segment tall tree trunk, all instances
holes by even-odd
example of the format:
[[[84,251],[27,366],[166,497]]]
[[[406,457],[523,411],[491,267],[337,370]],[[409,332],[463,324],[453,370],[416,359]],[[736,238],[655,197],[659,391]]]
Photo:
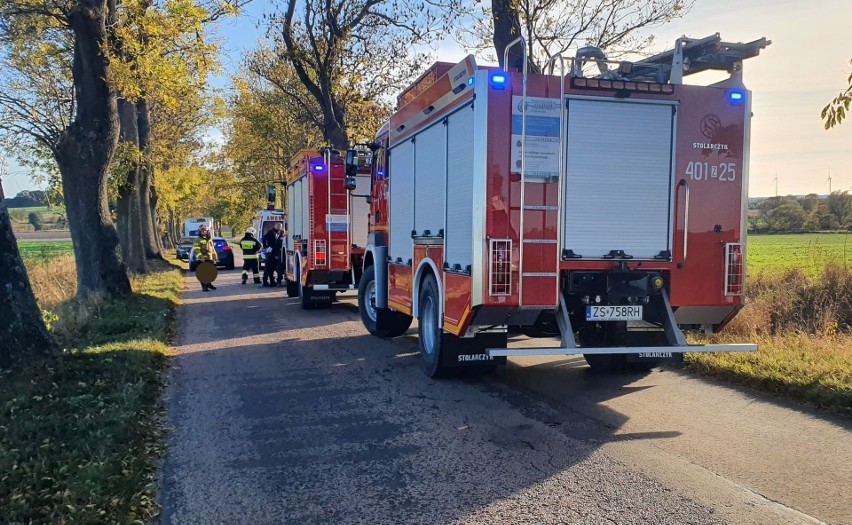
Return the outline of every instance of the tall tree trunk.
[[[143,241],[142,218],[142,199],[140,193],[140,180],[141,162],[139,154],[139,135],[137,127],[137,105],[123,99],[118,99],[118,110],[120,122],[120,140],[126,147],[129,154],[125,160],[127,164],[121,168],[126,171],[126,178],[119,188],[116,209],[118,233],[123,257],[128,270],[138,273],[143,273],[147,271],[146,259]]]
[[[19,253],[16,240],[13,233],[2,187],[2,180],[0,180],[0,284],[0,338],[2,342],[0,354],[0,367],[5,368],[13,364],[48,355],[54,348],[53,343],[47,331],[30,285],[27,273]]]
[[[137,105],[137,122],[139,137],[139,146],[142,153],[140,176],[141,214],[141,223],[145,256],[149,259],[161,258],[163,250],[159,235],[156,218],[156,195],[153,183],[153,170],[151,144],[150,110],[146,98],[141,97]]]
[[[492,0],[493,31],[493,43],[498,59],[500,67],[507,71],[511,70],[520,71],[523,64],[523,48],[518,45],[512,47],[509,52],[508,64],[504,64],[504,56],[507,45],[521,35],[521,27],[517,7],[517,0]]]
[[[77,106],[74,120],[61,136],[55,156],[61,174],[68,221],[75,253],[79,297],[88,298],[102,294],[117,295],[130,293],[131,287],[119,250],[118,237],[109,212],[107,198],[108,170],[118,141],[119,127],[115,92],[108,82],[108,60],[101,51],[106,42],[107,0],[77,0],[67,19],[74,35],[74,52],[72,70]]]

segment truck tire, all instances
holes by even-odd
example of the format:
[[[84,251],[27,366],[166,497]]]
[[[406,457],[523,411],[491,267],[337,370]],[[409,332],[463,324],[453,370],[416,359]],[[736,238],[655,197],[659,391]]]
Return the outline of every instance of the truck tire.
[[[299,290],[300,286],[298,281],[285,280],[286,286],[286,293],[289,298],[294,298],[299,296]]]
[[[626,345],[626,322],[609,322],[596,326],[586,326],[579,330],[580,342],[583,347],[621,346]],[[627,360],[625,354],[583,354],[583,355],[593,373],[608,373],[621,372],[627,370]]]
[[[314,307],[316,305],[312,299],[312,287],[308,286],[301,285],[299,282],[299,294],[301,307],[306,310]]]
[[[442,350],[446,337],[452,337],[443,333],[439,317],[439,301],[441,300],[436,280],[434,276],[430,274],[424,280],[421,286],[421,291],[419,299],[418,318],[418,330],[421,364],[425,373],[431,378],[447,377],[456,370],[445,365],[442,358]]]
[[[374,266],[370,266],[361,277],[358,289],[358,307],[362,322],[370,334],[380,337],[396,337],[405,333],[413,321],[412,317],[389,309],[375,307],[375,295],[376,287]]]

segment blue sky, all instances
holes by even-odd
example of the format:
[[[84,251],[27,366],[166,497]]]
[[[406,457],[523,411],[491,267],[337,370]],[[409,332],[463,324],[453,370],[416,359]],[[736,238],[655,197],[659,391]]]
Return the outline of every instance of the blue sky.
[[[680,34],[699,38],[718,32],[727,41],[748,41],[764,36],[774,41],[759,57],[746,61],[743,72],[746,84],[753,92],[753,118],[751,150],[750,196],[774,195],[777,172],[780,194],[827,193],[829,169],[833,180],[832,189],[852,189],[852,121],[837,129],[824,131],[819,116],[822,107],[847,85],[846,80],[852,70],[852,33],[848,27],[852,14],[852,2],[845,0],[698,0],[694,9],[683,18],[653,31],[659,48],[668,48]],[[267,2],[256,0],[247,6],[241,18],[222,23],[220,29],[224,50],[223,63],[229,74],[237,71],[243,53],[254,46],[264,30],[257,27],[264,13],[271,9]],[[10,162],[11,175],[4,178],[4,187],[10,196],[21,190],[34,187],[23,170]],[[454,42],[443,42],[438,49],[436,58],[449,61],[458,60],[468,53]],[[225,87],[224,77],[216,83]]]

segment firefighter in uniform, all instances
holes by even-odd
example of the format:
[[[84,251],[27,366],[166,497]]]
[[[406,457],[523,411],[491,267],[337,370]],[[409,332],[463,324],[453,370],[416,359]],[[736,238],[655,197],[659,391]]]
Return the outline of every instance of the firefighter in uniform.
[[[199,225],[199,236],[192,249],[195,259],[198,263],[209,261],[215,263],[219,260],[209,229],[206,224]],[[202,291],[214,290],[217,288],[211,283],[206,284],[202,283]]]
[[[263,249],[266,254],[262,285],[265,287],[276,286],[274,273],[277,269],[281,253],[276,251],[276,247],[279,247],[278,242],[279,238],[282,234],[280,223],[275,223],[273,229],[269,230],[263,237]]]
[[[248,278],[248,271],[251,270],[254,284],[260,284],[261,281],[259,273],[258,260],[259,253],[262,249],[262,244],[254,237],[256,230],[252,226],[246,229],[244,237],[240,241],[240,245],[243,255],[243,259],[242,284],[245,285]]]

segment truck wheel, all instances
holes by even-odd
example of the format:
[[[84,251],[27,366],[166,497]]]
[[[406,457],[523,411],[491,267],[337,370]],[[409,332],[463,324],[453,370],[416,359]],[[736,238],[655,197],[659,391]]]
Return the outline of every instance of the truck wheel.
[[[383,308],[377,308],[375,304],[376,288],[374,266],[370,266],[364,273],[360,280],[358,290],[358,307],[362,322],[370,334],[380,337],[396,337],[405,333],[411,325],[412,317],[398,312]]]
[[[430,274],[424,279],[421,289],[418,313],[418,330],[421,364],[428,377],[435,378],[446,377],[451,374],[451,369],[442,363],[442,352],[445,335],[442,330],[439,318],[439,305],[440,297],[435,277]]]
[[[608,322],[600,326],[586,326],[579,330],[580,342],[583,347],[626,346],[627,327],[625,322]],[[583,354],[592,371],[598,373],[624,372],[628,368],[626,354]]]
[[[295,281],[286,280],[286,292],[288,297],[293,298],[299,296],[299,282]]]
[[[627,366],[626,358],[624,354],[583,354],[584,357],[592,371],[598,373],[605,373],[620,372],[626,370]]]
[[[302,309],[306,310],[311,308],[315,305],[312,299],[312,287],[308,286],[304,286],[299,283],[299,293],[300,301]]]

